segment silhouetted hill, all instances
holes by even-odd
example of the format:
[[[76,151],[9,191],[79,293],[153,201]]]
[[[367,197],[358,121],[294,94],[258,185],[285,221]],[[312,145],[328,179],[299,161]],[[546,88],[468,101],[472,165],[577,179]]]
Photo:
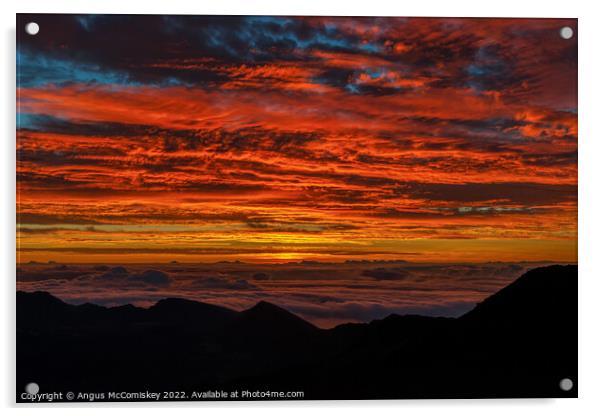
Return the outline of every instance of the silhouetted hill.
[[[476,306],[472,311],[457,319],[391,316],[381,321],[335,328],[334,332],[345,331],[345,343],[355,342],[353,351],[348,350],[310,368],[305,368],[294,383],[301,383],[315,398],[351,398],[353,393],[372,398],[410,397],[414,398],[529,397],[576,397],[576,387],[570,392],[560,391],[558,382],[566,376],[577,382],[577,266],[552,266],[532,270]],[[282,374],[282,379],[291,382],[290,376]]]
[[[184,326],[193,329],[204,329],[209,330],[229,324],[238,314],[236,311],[223,307],[205,303],[177,298],[170,298],[161,300],[147,310],[145,318],[151,322],[169,324],[177,326]]]
[[[317,327],[284,309],[268,302],[261,301],[254,306],[240,313],[235,323],[237,329],[242,330],[256,334],[276,334],[279,336],[303,336],[307,334],[314,334],[320,330]]]
[[[329,330],[320,329],[278,306],[265,302],[241,312],[218,306],[182,299],[165,299],[146,309],[128,305],[110,308],[90,304],[70,305],[44,292],[17,292],[17,391],[33,380],[41,386],[41,391],[134,391],[149,389],[159,391],[201,391],[219,389],[255,389],[279,391],[304,391],[306,399],[525,397],[576,397],[577,388],[567,393],[559,389],[560,379],[568,377],[577,383],[577,266],[550,266],[529,271],[510,285],[484,300],[471,311],[458,319],[392,315],[366,324],[345,324]]]
[[[512,283],[478,304],[475,308],[464,315],[461,319],[468,321],[501,321],[515,319],[541,319],[551,314],[563,317],[567,312],[576,311],[577,303],[577,286],[576,282],[577,266],[571,265],[563,266],[556,265],[538,268],[529,271]]]
[[[16,298],[17,330],[23,330],[36,327],[43,328],[52,328],[54,323],[58,321],[66,321],[69,317],[69,312],[72,307],[64,302],[46,292],[38,292],[29,293],[23,292],[17,292]]]

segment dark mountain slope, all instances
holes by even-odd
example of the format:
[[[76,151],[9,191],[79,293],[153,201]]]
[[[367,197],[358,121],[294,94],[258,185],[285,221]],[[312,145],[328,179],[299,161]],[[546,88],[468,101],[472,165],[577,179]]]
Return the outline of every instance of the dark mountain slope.
[[[42,391],[134,391],[149,389],[160,391],[226,389],[303,390],[307,399],[524,397],[575,397],[577,389],[564,393],[557,385],[566,376],[577,382],[577,266],[551,266],[530,271],[458,319],[394,315],[366,324],[345,324],[330,330],[322,330],[277,306],[263,302],[243,312],[182,299],[166,299],[147,309],[128,306],[109,308],[92,305],[69,305],[46,293],[17,293],[17,391],[32,380],[40,384]]]
[[[468,322],[502,322],[517,319],[525,319],[534,320],[545,319],[551,316],[563,320],[567,318],[576,318],[577,304],[577,266],[571,265],[563,266],[556,265],[534,269],[529,271],[512,283],[486,299],[459,319]]]
[[[349,324],[340,326],[328,332],[331,339],[331,355],[324,354],[312,364],[258,380],[242,380],[231,385],[245,384],[251,388],[267,383],[305,391],[307,396],[318,399],[389,398],[434,398],[525,397],[576,397],[577,387],[567,393],[559,389],[560,380],[568,377],[577,382],[577,266],[553,266],[530,271],[506,288],[484,301],[472,311],[458,319],[394,316],[367,324]]]
[[[240,314],[236,311],[223,307],[205,303],[177,298],[168,298],[159,301],[147,310],[144,317],[145,320],[151,323],[164,325],[169,327],[173,326],[180,327],[180,330],[199,332],[214,331],[229,324]]]
[[[30,328],[45,327],[53,328],[55,325],[55,321],[63,321],[67,320],[73,307],[46,292],[35,292],[29,293],[18,291],[16,295],[17,330],[25,330]]]
[[[560,380],[567,377],[577,381],[577,266],[551,266],[530,271],[506,288],[493,295],[459,319],[437,320],[422,317],[422,323],[413,328],[402,317],[389,320],[385,333],[389,337],[399,337],[396,342],[387,342],[379,332],[369,329],[379,321],[358,327],[356,338],[351,331],[345,335],[347,339],[361,338],[354,349],[309,368],[302,369],[292,378],[286,374],[281,374],[283,384],[303,387],[312,397],[346,399],[360,396],[368,398],[410,398],[535,397],[576,397],[576,388],[567,393],[559,389]]]
[[[263,301],[261,301],[251,308],[241,312],[232,325],[232,329],[237,333],[247,333],[255,337],[269,337],[275,340],[290,337],[302,337],[315,335],[320,330],[312,324],[276,305]]]

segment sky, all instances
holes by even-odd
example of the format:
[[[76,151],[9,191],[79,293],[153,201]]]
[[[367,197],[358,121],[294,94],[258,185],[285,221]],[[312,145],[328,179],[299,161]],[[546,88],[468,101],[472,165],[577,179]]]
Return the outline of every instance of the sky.
[[[133,263],[238,261],[270,264],[299,261],[400,260],[447,263],[544,261],[573,262],[577,260],[577,21],[573,19],[473,19],[217,16],[18,15],[17,56],[17,262],[36,262],[129,264]],[[31,20],[41,25],[36,37],[25,34],[22,27]],[[575,36],[567,41],[558,35],[561,27],[572,26]]]

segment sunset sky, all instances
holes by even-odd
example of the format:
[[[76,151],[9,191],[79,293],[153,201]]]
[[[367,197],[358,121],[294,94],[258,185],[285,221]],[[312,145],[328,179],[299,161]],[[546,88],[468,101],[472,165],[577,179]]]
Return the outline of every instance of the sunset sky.
[[[549,261],[570,262],[577,261],[577,21],[569,19],[481,19],[163,16],[19,15],[17,55],[17,245],[19,262],[120,263],[244,261],[270,263],[304,260],[327,261],[403,259],[416,262]],[[40,24],[38,36],[25,35],[22,27],[31,20]],[[571,26],[576,35],[568,41],[558,35],[560,27]]]

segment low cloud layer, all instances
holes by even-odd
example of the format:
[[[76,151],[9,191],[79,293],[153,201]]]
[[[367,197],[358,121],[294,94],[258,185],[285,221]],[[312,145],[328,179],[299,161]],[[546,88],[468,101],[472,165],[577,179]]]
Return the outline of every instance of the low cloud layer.
[[[365,270],[361,275],[373,278],[377,280],[403,280],[411,277],[411,273],[407,270],[399,268],[379,268],[375,269]]]
[[[255,265],[240,263],[230,263],[195,265],[190,264],[136,265],[59,265],[39,264],[21,265],[18,270],[18,289],[29,291],[40,290],[47,291],[68,302],[77,303],[90,302],[110,306],[131,303],[142,306],[148,306],[165,297],[181,297],[225,306],[238,310],[246,309],[263,300],[279,305],[322,327],[328,327],[347,322],[366,322],[384,317],[392,313],[438,316],[457,316],[467,311],[478,302],[511,282],[529,269],[544,263],[531,263],[434,264],[375,262],[321,263],[306,262],[275,265]]]

